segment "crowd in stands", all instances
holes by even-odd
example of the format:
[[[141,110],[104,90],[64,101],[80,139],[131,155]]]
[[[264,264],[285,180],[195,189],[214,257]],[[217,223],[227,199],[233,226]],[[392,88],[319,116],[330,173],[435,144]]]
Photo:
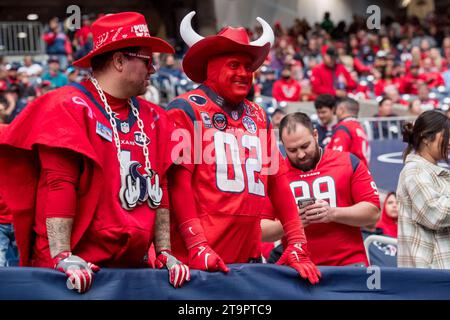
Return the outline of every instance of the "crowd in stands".
[[[450,20],[447,12],[430,14],[423,22],[417,18],[387,17],[383,20],[380,30],[367,31],[364,18],[355,15],[349,26],[343,21],[336,23],[331,14],[326,12],[322,21],[311,25],[304,19],[296,19],[291,27],[287,27],[276,21],[274,27],[276,41],[265,63],[256,74],[253,96],[271,97],[278,102],[314,101],[319,94],[331,94],[339,97],[348,96],[358,99],[381,99],[386,96],[394,103],[404,105],[412,115],[417,115],[426,110],[437,108],[448,109],[450,100],[447,96],[450,91]],[[83,15],[81,29],[72,31],[55,17],[46,25],[43,37],[49,59],[44,63],[37,63],[28,55],[20,62],[10,62],[3,57],[0,61],[0,122],[10,123],[29,101],[54,88],[62,86],[72,81],[79,82],[87,76],[87,70],[78,70],[70,66],[71,62],[88,53],[92,48],[91,23],[99,15]],[[165,105],[172,97],[191,89],[194,85],[182,71],[181,60],[184,52],[177,52],[175,56],[155,56],[155,64],[160,70],[152,78],[152,85],[145,96],[150,101]],[[260,26],[247,30],[253,38],[257,38],[261,32]]]
[[[375,118],[396,117],[393,111],[393,104],[404,105],[411,115],[417,116],[427,110],[434,109],[450,110],[450,15],[434,13],[422,22],[416,18],[401,19],[385,18],[380,30],[368,31],[362,18],[355,15],[351,24],[347,26],[343,21],[335,24],[330,13],[325,13],[323,20],[311,26],[305,19],[296,19],[291,27],[287,28],[277,21],[274,25],[276,40],[264,65],[257,71],[252,96],[273,98],[277,103],[307,101],[314,102],[319,120],[315,127],[318,131],[320,146],[325,147],[330,141],[337,120],[334,116],[337,98],[351,97],[356,100],[376,100],[379,108]],[[88,70],[71,67],[71,62],[87,54],[92,48],[90,26],[94,16],[83,16],[82,28],[74,32],[68,31],[56,17],[50,20],[43,35],[48,59],[43,63],[36,62],[31,56],[25,56],[21,62],[10,62],[6,57],[0,58],[0,123],[10,123],[26,106],[29,102],[51,90],[75,82],[81,82],[89,76]],[[178,52],[174,55],[155,55],[153,60],[158,72],[153,77],[144,98],[152,102],[163,105],[176,96],[191,89],[195,84],[184,74],[181,66],[182,52]],[[363,229],[369,234],[384,234],[396,238],[398,210],[395,193],[390,192],[384,203],[381,219],[378,223]],[[384,137],[400,137],[400,132],[389,133],[389,123],[382,123],[380,128],[374,127],[373,132]],[[286,113],[281,107],[272,112],[272,122],[275,130]],[[254,30],[248,29],[249,34],[255,39],[263,32],[257,26]],[[265,256],[269,259],[269,249]]]

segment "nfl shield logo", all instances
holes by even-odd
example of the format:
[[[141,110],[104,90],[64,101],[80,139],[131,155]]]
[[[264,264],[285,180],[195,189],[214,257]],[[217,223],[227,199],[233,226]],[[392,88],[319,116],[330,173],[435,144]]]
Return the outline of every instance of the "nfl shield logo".
[[[120,126],[121,130],[121,132],[125,134],[128,133],[129,133],[130,129],[129,124],[126,122],[121,122]]]

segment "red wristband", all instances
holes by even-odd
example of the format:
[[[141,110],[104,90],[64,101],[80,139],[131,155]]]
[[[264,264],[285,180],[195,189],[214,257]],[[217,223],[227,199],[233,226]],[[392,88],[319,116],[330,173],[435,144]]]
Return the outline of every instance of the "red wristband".
[[[199,219],[195,218],[187,221],[180,225],[179,229],[182,236],[185,242],[187,249],[190,249],[195,246],[199,244],[207,241],[204,235],[203,228]]]
[[[296,218],[284,224],[283,227],[284,233],[288,243],[289,244],[301,242],[299,243],[306,243],[306,237],[304,231],[304,230],[301,224],[300,219]]]

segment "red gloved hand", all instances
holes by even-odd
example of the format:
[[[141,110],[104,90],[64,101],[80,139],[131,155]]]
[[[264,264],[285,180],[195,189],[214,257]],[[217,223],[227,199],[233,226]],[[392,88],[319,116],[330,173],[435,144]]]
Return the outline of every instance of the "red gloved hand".
[[[189,264],[193,269],[197,269],[207,271],[221,271],[225,273],[229,273],[229,269],[217,253],[205,242],[194,247],[189,249]]]
[[[92,285],[93,281],[93,276],[94,272],[98,272],[100,269],[99,267],[91,263],[89,263],[77,256],[68,251],[63,251],[53,258],[54,265],[54,269],[59,271],[65,273],[68,278],[66,284],[68,289],[72,290],[76,290],[80,293],[83,293],[89,290]]]
[[[208,244],[204,234],[203,228],[198,217],[193,219],[189,220],[180,225],[180,232],[184,240],[189,253],[189,266],[192,268],[207,271],[222,271],[226,273],[229,272],[229,269],[220,257]]]
[[[284,251],[282,255],[277,263],[279,265],[286,265],[291,267],[295,269],[300,275],[303,279],[308,279],[311,284],[315,284],[319,282],[319,278],[321,277],[321,273],[310,259],[305,247],[306,247],[306,244],[297,243],[293,244],[290,244]]]
[[[190,271],[188,266],[184,264],[173,256],[169,250],[164,250],[156,257],[155,264],[156,268],[162,269],[165,265],[169,272],[169,282],[176,288],[181,287],[185,281],[190,281]]]
[[[282,255],[277,263],[279,265],[286,265],[295,269],[303,279],[308,279],[311,284],[315,284],[318,283],[321,276],[320,272],[313,262],[310,260],[310,256],[306,244],[306,238],[304,235],[302,227],[299,220],[296,219],[283,225],[283,227],[288,243]]]

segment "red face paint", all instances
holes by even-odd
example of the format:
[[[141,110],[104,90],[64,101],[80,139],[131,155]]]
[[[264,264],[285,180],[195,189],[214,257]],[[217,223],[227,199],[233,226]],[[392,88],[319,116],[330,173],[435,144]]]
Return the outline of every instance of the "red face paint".
[[[251,87],[253,78],[253,73],[251,69],[252,60],[247,54],[232,54],[224,56],[224,55],[213,58],[208,62],[207,77],[205,84],[212,88],[215,92],[225,99],[229,104],[236,105],[245,99]]]

